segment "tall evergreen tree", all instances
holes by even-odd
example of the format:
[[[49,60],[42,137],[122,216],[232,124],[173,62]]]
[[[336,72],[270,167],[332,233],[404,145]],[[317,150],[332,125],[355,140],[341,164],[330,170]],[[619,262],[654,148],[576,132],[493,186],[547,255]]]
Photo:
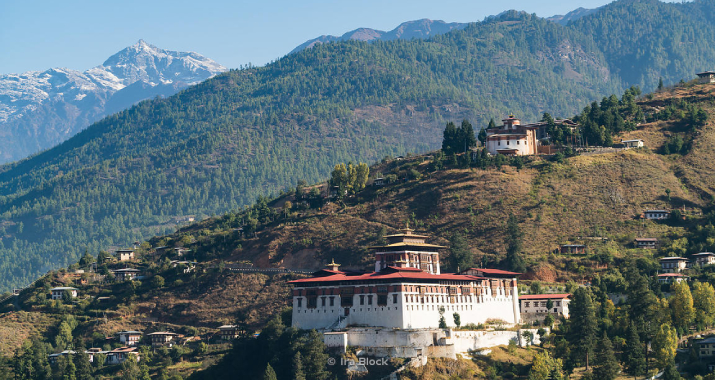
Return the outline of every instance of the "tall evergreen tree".
[[[450,155],[456,153],[455,148],[459,140],[459,133],[456,126],[453,122],[448,122],[443,133],[442,151],[443,151],[445,155]]]
[[[474,257],[464,236],[460,232],[455,232],[450,239],[450,246],[449,250],[450,254],[449,259],[450,268],[455,271],[468,269],[474,266]]]
[[[306,377],[304,372],[303,371],[302,357],[299,351],[294,355],[293,362],[292,375],[294,380],[306,380]]]
[[[277,380],[277,376],[276,373],[270,364],[271,363],[268,363],[262,377],[263,380]]]
[[[518,224],[518,221],[515,215],[510,213],[507,222],[506,230],[507,234],[506,238],[507,252],[505,259],[505,267],[512,271],[522,273],[526,272],[526,265],[521,255],[523,240],[523,235]]]
[[[612,380],[616,378],[620,370],[620,368],[613,349],[612,343],[604,331],[603,336],[599,340],[597,345],[593,372],[596,378],[600,380]]]
[[[646,366],[644,350],[644,347],[640,340],[637,329],[633,323],[631,323],[628,329],[628,337],[623,352],[623,361],[626,372],[636,377],[641,376],[645,374]]]
[[[585,364],[588,370],[590,363],[590,359],[593,355],[593,343],[596,339],[597,329],[597,320],[595,307],[589,290],[585,288],[578,288],[574,293],[572,302],[569,305],[570,313],[568,334],[567,338],[572,347],[572,353],[576,362]]]

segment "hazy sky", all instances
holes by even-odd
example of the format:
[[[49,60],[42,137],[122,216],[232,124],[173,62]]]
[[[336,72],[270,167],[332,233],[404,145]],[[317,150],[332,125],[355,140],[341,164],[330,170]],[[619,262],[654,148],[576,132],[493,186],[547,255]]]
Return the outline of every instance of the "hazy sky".
[[[111,55],[141,39],[164,49],[199,52],[230,68],[250,62],[258,66],[284,55],[306,40],[325,34],[340,35],[359,26],[389,31],[405,21],[427,18],[455,22],[481,21],[485,17],[510,9],[522,10],[545,17],[565,13],[579,7],[594,8],[611,2],[607,0],[514,0],[496,1],[474,0],[365,0],[338,1],[318,0],[235,0],[231,1],[137,0],[106,1],[100,0],[0,0],[0,74],[15,73],[59,67],[84,70],[100,64]]]

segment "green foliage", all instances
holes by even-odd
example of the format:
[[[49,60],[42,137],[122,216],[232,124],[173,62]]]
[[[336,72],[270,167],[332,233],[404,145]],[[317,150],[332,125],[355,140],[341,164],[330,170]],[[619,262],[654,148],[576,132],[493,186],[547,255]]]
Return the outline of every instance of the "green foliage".
[[[693,299],[693,305],[695,309],[695,323],[702,329],[711,326],[715,317],[715,290],[710,283],[704,283],[696,281],[693,285],[692,297]]]
[[[611,380],[615,379],[620,371],[620,367],[616,358],[611,341],[605,333],[603,335],[599,341],[596,350],[596,357],[595,355],[593,374],[598,379],[607,380]]]
[[[658,368],[664,369],[674,362],[677,346],[678,339],[677,334],[674,328],[667,324],[664,324],[660,326],[653,339],[652,346],[656,362]]]
[[[455,326],[458,328],[461,326],[461,317],[459,313],[455,312],[454,314],[453,312],[453,318]]]
[[[561,380],[566,378],[563,372],[563,367],[562,360],[552,358],[547,351],[542,352],[538,352],[534,355],[534,359],[528,376],[528,380]]]
[[[671,287],[674,294],[669,303],[672,309],[673,319],[676,328],[679,328],[683,330],[687,329],[695,319],[695,311],[693,298],[688,285],[686,281],[673,283]]]
[[[450,239],[449,256],[449,268],[454,271],[460,270],[463,271],[473,267],[474,265],[474,256],[471,251],[467,240],[461,233],[455,232]]]
[[[572,301],[569,305],[570,312],[569,325],[569,333],[567,337],[568,341],[573,348],[572,353],[574,356],[573,360],[577,363],[586,365],[588,368],[589,360],[593,355],[594,346],[592,342],[596,341],[597,327],[596,311],[593,302],[591,292],[585,288],[579,288],[574,292]]]
[[[628,335],[623,352],[623,363],[626,372],[636,377],[644,375],[646,370],[645,351],[645,346],[641,343],[636,326],[631,324],[628,330]]]
[[[165,279],[161,276],[160,275],[156,275],[152,278],[151,283],[152,287],[157,289],[163,287],[165,283]]]
[[[465,118],[458,129],[453,122],[448,122],[443,133],[442,150],[446,156],[451,154],[467,152],[472,148],[476,146],[477,142],[474,132],[473,126]]]
[[[521,231],[516,216],[512,214],[508,215],[506,230],[507,232],[506,240],[507,250],[503,265],[508,270],[520,273],[524,273],[526,270],[526,265],[522,256],[523,233]]]

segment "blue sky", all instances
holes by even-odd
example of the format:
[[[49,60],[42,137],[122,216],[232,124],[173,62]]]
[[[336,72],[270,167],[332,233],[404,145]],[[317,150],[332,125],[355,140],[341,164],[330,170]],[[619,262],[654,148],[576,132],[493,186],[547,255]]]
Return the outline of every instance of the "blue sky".
[[[232,1],[136,0],[109,1],[85,0],[2,0],[0,6],[0,74],[13,73],[59,67],[84,70],[100,64],[111,55],[141,39],[164,49],[199,52],[230,68],[250,62],[258,66],[284,55],[306,40],[325,34],[340,35],[359,26],[389,31],[404,21],[426,18],[455,22],[479,21],[508,9],[522,10],[545,17],[565,13],[579,7],[594,8],[610,2],[605,0],[507,0],[503,1],[465,0],[364,0],[342,1],[314,0],[236,0]]]

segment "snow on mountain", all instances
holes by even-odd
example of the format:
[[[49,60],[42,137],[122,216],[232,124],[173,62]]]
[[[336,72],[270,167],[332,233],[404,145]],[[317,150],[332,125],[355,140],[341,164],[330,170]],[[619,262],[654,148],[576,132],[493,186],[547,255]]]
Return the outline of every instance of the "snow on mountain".
[[[55,68],[44,71],[32,71],[19,74],[0,74],[0,137],[0,163],[22,158],[63,141],[109,113],[119,111],[139,101],[159,95],[168,96],[190,85],[198,83],[226,70],[223,66],[197,53],[164,50],[140,40],[136,44],[126,48],[110,57],[101,65],[82,72],[65,68]],[[122,90],[140,81],[142,86],[135,86],[129,91]],[[112,101],[113,96],[119,93],[120,99]]]

